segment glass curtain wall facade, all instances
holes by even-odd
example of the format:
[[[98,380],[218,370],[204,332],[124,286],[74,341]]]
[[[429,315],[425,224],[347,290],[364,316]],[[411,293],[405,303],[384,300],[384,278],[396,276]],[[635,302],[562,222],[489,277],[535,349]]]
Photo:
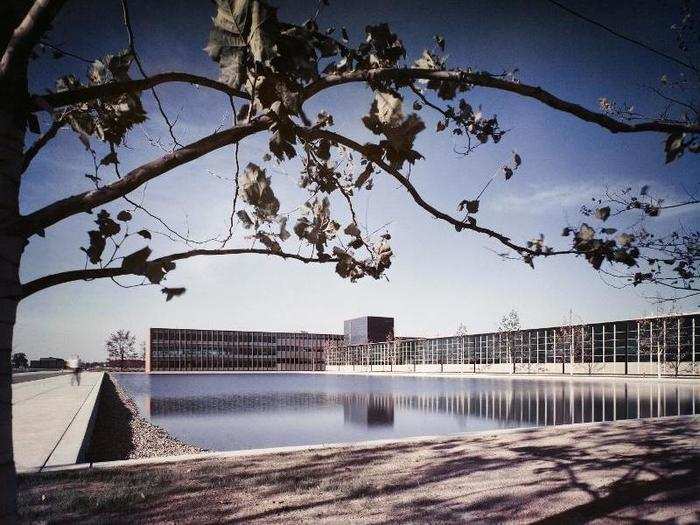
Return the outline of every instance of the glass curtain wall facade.
[[[325,370],[325,350],[332,344],[342,341],[343,336],[335,334],[289,333],[246,331],[208,330],[158,328],[150,328],[149,343],[146,354],[146,371],[230,371]]]
[[[700,357],[700,314],[689,314],[592,324],[531,329],[509,332],[498,332],[414,340],[397,340],[393,342],[348,346],[339,343],[329,348],[325,360],[327,365],[336,367],[349,366],[376,366],[389,367],[405,365],[472,365],[474,371],[487,365],[512,365],[512,372],[527,371],[531,365],[562,365],[546,367],[549,372],[565,371],[566,366],[577,365],[591,373],[614,369],[618,373],[638,373],[642,368],[634,365],[654,365],[667,375],[688,373],[697,374]]]

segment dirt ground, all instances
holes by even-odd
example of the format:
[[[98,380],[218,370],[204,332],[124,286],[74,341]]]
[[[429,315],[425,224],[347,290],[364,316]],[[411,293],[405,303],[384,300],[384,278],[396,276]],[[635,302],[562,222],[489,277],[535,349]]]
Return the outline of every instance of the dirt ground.
[[[236,521],[273,523],[306,522],[384,523],[403,522],[594,523],[656,521],[683,523],[700,523],[700,417],[638,420],[604,424],[545,428],[521,432],[454,437],[389,444],[273,454],[229,459],[210,459],[149,466],[71,471],[20,476],[20,514],[24,522],[197,523]]]

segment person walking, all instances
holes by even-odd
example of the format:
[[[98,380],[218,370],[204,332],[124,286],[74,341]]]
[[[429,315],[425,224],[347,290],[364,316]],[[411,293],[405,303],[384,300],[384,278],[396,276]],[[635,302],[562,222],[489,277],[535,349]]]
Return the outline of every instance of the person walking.
[[[80,386],[80,380],[81,366],[82,364],[78,355],[76,357],[69,360],[68,362],[68,366],[71,371],[71,386],[75,385]]]

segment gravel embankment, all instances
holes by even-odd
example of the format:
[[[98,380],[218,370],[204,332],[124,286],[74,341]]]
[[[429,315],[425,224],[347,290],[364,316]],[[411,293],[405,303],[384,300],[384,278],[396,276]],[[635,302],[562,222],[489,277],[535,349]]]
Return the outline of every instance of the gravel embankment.
[[[170,436],[166,430],[151,423],[139,414],[137,406],[121,386],[108,375],[104,383],[89,452],[88,459],[92,462],[142,458],[171,455],[189,454],[204,451],[204,449],[184,443]]]

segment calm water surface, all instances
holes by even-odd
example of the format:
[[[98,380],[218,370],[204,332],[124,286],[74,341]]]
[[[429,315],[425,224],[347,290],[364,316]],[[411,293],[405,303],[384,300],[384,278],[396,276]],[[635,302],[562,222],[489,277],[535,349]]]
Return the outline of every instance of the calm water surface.
[[[143,415],[178,439],[212,450],[232,450],[280,446],[359,441],[520,427],[528,427],[633,418],[696,414],[700,407],[700,384],[611,380],[574,381],[503,378],[427,378],[275,373],[271,374],[190,374],[172,375],[116,374],[118,380],[134,398]]]

